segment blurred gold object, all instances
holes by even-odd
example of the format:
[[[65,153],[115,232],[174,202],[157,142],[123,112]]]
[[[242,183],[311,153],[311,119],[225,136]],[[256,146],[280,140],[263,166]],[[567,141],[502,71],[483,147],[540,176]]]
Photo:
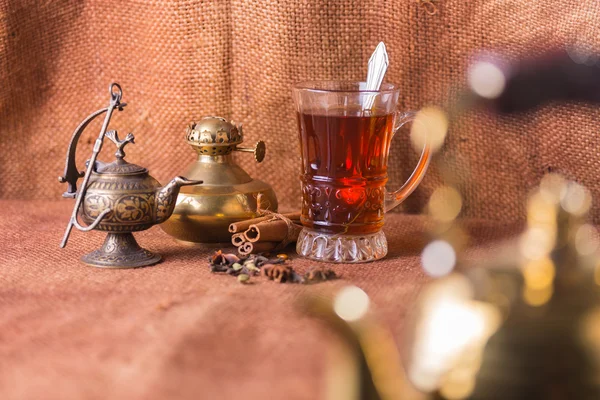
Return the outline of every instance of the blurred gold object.
[[[329,399],[416,399],[419,395],[410,392],[410,383],[429,399],[600,399],[600,269],[598,231],[584,221],[592,201],[586,188],[555,175],[548,175],[531,195],[528,204],[528,225],[523,233],[491,253],[474,267],[461,258],[464,241],[454,239],[458,223],[446,230],[433,231],[435,238],[424,250],[422,256],[423,267],[432,276],[444,276],[424,288],[408,323],[404,370],[399,362],[399,354],[389,332],[378,323],[370,311],[369,297],[357,287],[345,288],[331,300],[320,297],[307,302],[311,314],[321,316],[341,336],[343,345],[334,345],[337,362],[330,365]],[[447,215],[456,215],[456,202],[447,205],[450,214],[429,210],[433,218],[441,215],[440,221],[449,222]],[[444,193],[455,199],[455,193],[443,188]],[[436,200],[428,206],[436,208]]]
[[[256,161],[260,162],[265,158],[266,150],[265,142],[259,141],[254,148],[238,147],[243,141],[242,127],[219,117],[204,117],[200,122],[191,124],[186,131],[186,141],[198,153],[198,159],[183,174],[191,179],[203,179],[204,185],[186,187],[180,191],[172,217],[165,223],[160,226],[165,232],[183,242],[208,243],[230,242],[232,236],[228,231],[229,224],[239,221],[257,217],[257,196],[261,194],[261,208],[277,212],[278,203],[275,193],[269,184],[252,178],[234,161],[231,154],[233,151],[252,152]]]
[[[417,313],[411,329],[412,342],[407,370],[409,378],[420,390],[428,392],[436,399],[595,399],[600,398],[600,333],[600,298],[596,279],[598,264],[598,236],[594,228],[584,222],[592,200],[586,188],[555,175],[548,175],[530,197],[528,204],[528,227],[522,235],[505,246],[503,250],[478,264],[478,268],[465,268],[433,283],[423,293],[417,305]]]
[[[405,378],[398,352],[391,334],[373,315],[368,295],[358,287],[350,286],[341,289],[333,298],[314,295],[303,300],[302,307],[306,313],[321,319],[342,339],[330,344],[329,361],[326,383],[326,400],[360,400],[425,399],[423,395],[414,390]]]

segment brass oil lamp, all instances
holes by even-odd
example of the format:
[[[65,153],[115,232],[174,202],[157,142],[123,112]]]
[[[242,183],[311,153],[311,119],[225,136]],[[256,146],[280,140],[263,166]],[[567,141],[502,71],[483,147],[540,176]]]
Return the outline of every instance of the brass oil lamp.
[[[188,126],[185,140],[198,154],[198,159],[186,169],[183,175],[191,179],[203,180],[203,185],[185,187],[179,192],[173,216],[160,227],[167,233],[180,241],[190,243],[229,243],[232,237],[227,228],[232,223],[258,216],[257,201],[259,194],[261,199],[260,208],[276,212],[278,205],[275,193],[269,184],[253,178],[233,161],[232,151],[252,152],[256,161],[260,163],[265,158],[266,148],[264,142],[259,141],[254,148],[244,148],[239,146],[243,141],[242,126],[218,117],[208,116]]]

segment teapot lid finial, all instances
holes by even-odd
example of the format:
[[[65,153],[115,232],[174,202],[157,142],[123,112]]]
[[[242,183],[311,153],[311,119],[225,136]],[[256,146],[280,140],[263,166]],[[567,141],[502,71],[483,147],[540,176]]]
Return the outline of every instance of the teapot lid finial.
[[[115,153],[116,160],[109,164],[102,165],[96,172],[103,174],[126,175],[137,174],[141,173],[144,174],[149,171],[145,168],[128,162],[124,159],[125,155],[124,148],[128,143],[134,143],[134,136],[132,133],[128,133],[124,139],[120,140],[116,130],[106,131],[106,136],[116,145],[117,149]]]
[[[128,133],[124,140],[119,140],[118,134],[116,130],[113,130],[106,132],[106,136],[116,145],[117,149],[115,153],[115,157],[119,160],[123,160],[125,156],[124,147],[129,143],[133,143],[135,144],[134,140],[134,136],[132,133]]]

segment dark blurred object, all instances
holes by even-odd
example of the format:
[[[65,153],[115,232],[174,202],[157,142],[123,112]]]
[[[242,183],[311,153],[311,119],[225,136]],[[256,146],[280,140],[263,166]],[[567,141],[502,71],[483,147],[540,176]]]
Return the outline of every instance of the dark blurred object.
[[[600,103],[600,75],[599,56],[581,49],[572,48],[548,53],[541,56],[522,59],[512,63],[508,63],[500,57],[492,56],[484,56],[470,68],[469,82],[478,100],[499,113],[525,112],[546,103],[555,101],[564,102],[570,101],[592,103]],[[504,78],[502,91],[495,96],[489,96],[473,87],[474,78],[477,82],[477,71],[484,72],[487,66],[488,76],[487,81]],[[492,67],[496,67],[501,72],[502,76],[494,72]],[[485,79],[483,73],[480,79]]]

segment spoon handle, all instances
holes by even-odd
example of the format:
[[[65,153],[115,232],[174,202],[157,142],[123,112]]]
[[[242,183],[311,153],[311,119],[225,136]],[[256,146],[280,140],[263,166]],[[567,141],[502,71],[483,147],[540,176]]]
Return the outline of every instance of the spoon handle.
[[[380,88],[389,64],[388,54],[384,43],[380,42],[370,58],[368,64],[368,70],[365,90],[372,91],[378,91]],[[363,107],[364,110],[371,110],[375,100],[375,95],[368,95],[365,100]]]

